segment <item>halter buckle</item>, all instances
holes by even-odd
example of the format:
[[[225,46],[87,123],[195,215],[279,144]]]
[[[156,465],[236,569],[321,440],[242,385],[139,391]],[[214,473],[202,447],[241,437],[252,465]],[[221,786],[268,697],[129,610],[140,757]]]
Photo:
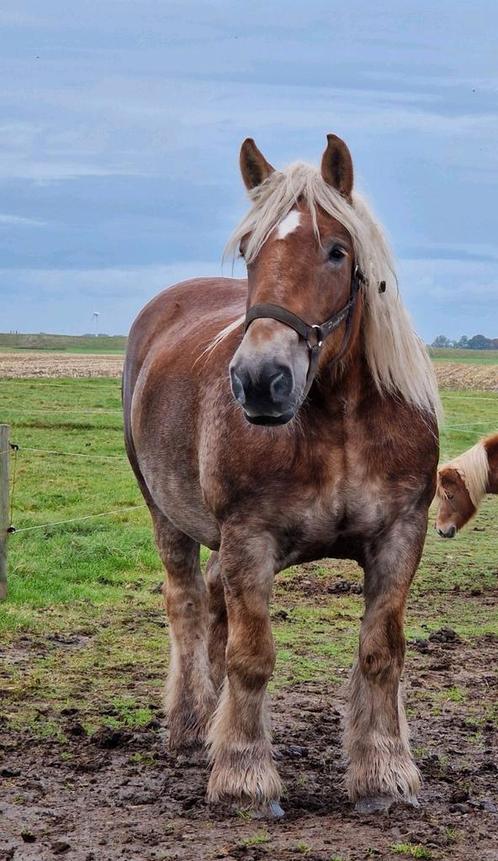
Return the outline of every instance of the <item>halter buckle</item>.
[[[356,263],[353,272],[353,279],[355,279],[361,284],[367,284],[367,279],[360,267],[358,263]]]
[[[309,349],[314,349],[321,348],[323,341],[323,334],[321,325],[317,324],[310,325],[310,332],[314,330],[316,337],[316,344],[311,344],[308,336],[307,343]]]

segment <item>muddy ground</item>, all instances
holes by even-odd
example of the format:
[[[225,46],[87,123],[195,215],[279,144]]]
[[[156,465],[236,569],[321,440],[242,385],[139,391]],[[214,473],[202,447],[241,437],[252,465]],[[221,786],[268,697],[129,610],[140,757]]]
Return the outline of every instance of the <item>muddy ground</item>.
[[[340,740],[345,685],[333,687],[309,681],[272,694],[277,765],[286,784],[285,819],[275,822],[249,820],[244,812],[208,806],[204,796],[208,770],[202,753],[190,758],[167,752],[164,723],[160,710],[148,726],[135,732],[105,728],[88,738],[75,708],[64,714],[66,742],[34,739],[27,730],[14,735],[9,729],[2,738],[0,770],[0,858],[18,861],[50,861],[61,857],[72,861],[137,861],[226,859],[230,861],[279,861],[306,858],[310,861],[417,858],[488,861],[498,860],[498,819],[496,742],[491,721],[476,727],[474,705],[479,702],[497,700],[496,638],[489,634],[466,644],[445,629],[427,639],[409,643],[405,685],[413,745],[424,780],[419,809],[398,807],[385,814],[358,816],[348,802],[343,791]],[[419,690],[443,691],[461,685],[471,692],[465,702],[455,703],[437,715],[420,707]],[[30,660],[26,636],[18,652],[10,649],[10,660]]]
[[[55,353],[57,352],[35,351],[23,352],[0,352],[0,377],[10,378],[37,377],[43,378],[66,377],[80,378],[89,377],[120,377],[122,369],[123,355]],[[498,391],[498,370],[496,365],[477,365],[445,361],[435,363],[437,379],[441,387],[452,389],[467,389],[493,391]]]

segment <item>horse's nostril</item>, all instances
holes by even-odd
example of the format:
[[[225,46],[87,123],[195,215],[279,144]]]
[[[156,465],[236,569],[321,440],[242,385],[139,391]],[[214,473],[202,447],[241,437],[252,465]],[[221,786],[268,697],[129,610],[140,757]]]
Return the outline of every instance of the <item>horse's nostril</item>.
[[[456,526],[452,525],[445,529],[435,526],[436,530],[441,537],[448,538],[453,538],[456,533]]]
[[[231,383],[232,389],[234,396],[238,402],[242,405],[244,404],[246,399],[243,385],[239,377],[235,371],[232,368],[230,373],[231,377]]]
[[[282,368],[272,379],[270,385],[270,391],[273,402],[278,403],[289,397],[292,392],[294,383],[292,372],[286,368]]]
[[[294,377],[291,369],[274,361],[269,361],[261,364],[256,363],[252,366],[241,362],[235,363],[230,369],[230,377],[233,396],[244,409],[252,415],[278,415],[289,412],[291,396],[294,388]]]

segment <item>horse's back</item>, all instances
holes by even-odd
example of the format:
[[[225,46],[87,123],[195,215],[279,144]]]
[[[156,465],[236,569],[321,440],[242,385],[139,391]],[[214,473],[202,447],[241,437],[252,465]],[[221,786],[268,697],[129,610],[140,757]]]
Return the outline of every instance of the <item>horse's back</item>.
[[[179,283],[164,290],[145,305],[133,323],[128,339],[124,368],[123,389],[125,412],[139,372],[152,353],[160,352],[165,363],[181,361],[182,356],[192,357],[197,351],[201,352],[214,336],[228,324],[244,312],[247,290],[246,280],[223,278],[198,278]]]

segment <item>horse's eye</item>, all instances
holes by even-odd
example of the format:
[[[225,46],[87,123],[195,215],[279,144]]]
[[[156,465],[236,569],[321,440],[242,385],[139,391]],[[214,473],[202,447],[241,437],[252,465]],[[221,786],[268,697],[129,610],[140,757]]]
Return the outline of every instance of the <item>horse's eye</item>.
[[[341,247],[335,244],[329,251],[328,259],[332,261],[339,261],[346,255],[346,251]]]
[[[239,245],[239,257],[244,257],[244,250],[242,246],[243,245]]]
[[[453,494],[447,493],[446,494],[446,498],[449,500],[453,500],[454,496]]]

